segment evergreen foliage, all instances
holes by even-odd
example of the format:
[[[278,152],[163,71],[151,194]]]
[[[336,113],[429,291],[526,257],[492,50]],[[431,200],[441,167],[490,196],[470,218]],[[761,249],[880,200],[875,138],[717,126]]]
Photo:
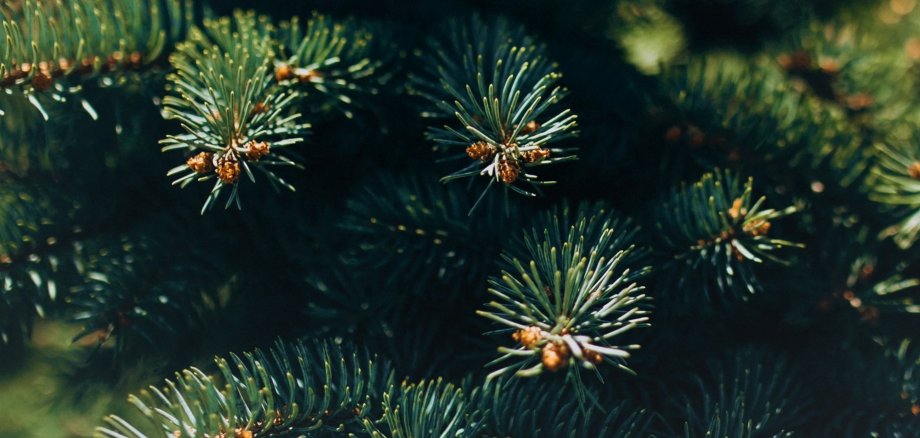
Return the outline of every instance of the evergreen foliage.
[[[386,363],[380,363],[368,353],[350,346],[341,346],[329,341],[278,343],[273,349],[215,359],[219,374],[210,375],[197,368],[189,368],[179,373],[162,388],[152,386],[138,396],[132,396],[131,401],[155,426],[156,433],[168,436],[182,435],[216,437],[231,434],[238,436],[278,436],[286,434],[320,433],[324,431],[346,432],[353,429],[358,421],[376,408],[368,402],[376,399],[393,378]],[[118,416],[111,416],[104,419],[106,425],[98,429],[98,435],[108,437],[146,437],[140,429]]]
[[[511,362],[490,374],[490,378],[513,370],[517,376],[534,376],[546,371],[556,371],[581,367],[591,369],[606,362],[627,370],[624,364],[637,345],[612,343],[613,339],[636,328],[647,326],[649,318],[641,303],[647,299],[638,281],[649,272],[639,261],[643,251],[632,242],[637,230],[628,222],[603,206],[585,204],[574,210],[565,206],[553,213],[544,214],[537,226],[524,235],[523,240],[502,256],[502,275],[491,278],[489,292],[497,299],[486,304],[486,309],[477,313],[505,327],[496,332],[506,334],[513,331],[511,336],[520,346],[515,348],[499,347],[502,356],[493,363]]]
[[[656,212],[656,235],[659,239],[661,248],[672,252],[675,275],[679,278],[675,291],[683,291],[689,284],[698,287],[706,299],[720,298],[720,293],[732,294],[745,298],[745,293],[753,293],[761,286],[751,265],[770,262],[785,263],[777,251],[797,244],[785,240],[768,237],[773,221],[796,212],[794,207],[777,210],[764,207],[765,197],[753,198],[753,180],[749,178],[746,182],[729,172],[717,172],[704,174],[701,180],[690,186],[674,190]],[[688,302],[698,297],[685,297]]]
[[[706,436],[744,437],[761,436],[780,437],[793,436],[793,428],[805,422],[805,401],[799,399],[793,372],[788,369],[783,360],[775,360],[762,352],[740,351],[737,356],[724,363],[714,363],[708,376],[696,376],[696,382],[698,393],[686,398],[686,420],[684,428],[684,437]]]
[[[427,137],[445,149],[463,147],[466,153],[450,157],[474,161],[461,169],[444,177],[443,181],[482,175],[489,179],[487,187],[500,182],[518,193],[531,196],[535,194],[514,184],[520,180],[532,186],[549,183],[527,173],[526,169],[576,158],[564,149],[545,146],[575,134],[576,118],[569,110],[557,111],[554,107],[564,96],[565,90],[556,84],[561,76],[555,65],[544,57],[545,48],[526,35],[522,29],[502,21],[487,23],[475,16],[469,23],[451,22],[444,42],[434,41],[427,57],[436,59],[424,76],[418,76],[418,93],[436,105],[436,109],[422,114],[442,120],[456,118],[460,126],[430,127]]]
[[[920,89],[920,7],[915,0],[857,2],[726,0],[419,1],[7,0],[0,9],[0,436],[197,437],[720,437],[907,437],[920,435],[916,330],[920,304],[920,173],[918,93]],[[70,411],[92,417],[65,421]]]
[[[79,92],[84,84],[95,82],[104,85],[118,84],[120,75],[159,64],[177,42],[184,38],[192,17],[191,4],[181,0],[156,1],[94,0],[67,1],[51,0],[28,0],[4,5],[1,35],[4,41],[0,56],[0,88],[16,91],[31,102],[48,119],[43,103],[64,99]],[[88,101],[81,98],[82,106],[95,118],[96,112]]]

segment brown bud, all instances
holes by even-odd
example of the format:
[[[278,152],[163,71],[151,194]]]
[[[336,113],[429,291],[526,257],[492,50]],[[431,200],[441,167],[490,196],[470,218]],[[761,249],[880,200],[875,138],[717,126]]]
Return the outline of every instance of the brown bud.
[[[788,71],[801,71],[810,69],[812,65],[812,56],[808,53],[803,51],[799,51],[791,54],[786,54],[782,55],[778,58],[778,62],[782,68]]]
[[[116,69],[122,62],[124,56],[121,51],[116,51],[111,54],[107,57],[105,66],[108,70],[112,71]]]
[[[95,56],[90,55],[89,57],[83,58],[80,62],[79,73],[83,74],[87,74],[92,72],[95,66],[96,60]]]
[[[819,59],[818,65],[821,70],[825,73],[831,75],[837,74],[841,69],[840,63],[837,60],[830,58]]]
[[[912,178],[918,180],[920,180],[920,161],[917,161],[908,166],[907,171],[908,175]]]
[[[512,334],[512,338],[526,348],[533,348],[543,337],[541,329],[535,326],[531,326],[524,329],[520,329]]]
[[[567,366],[569,355],[569,349],[563,342],[554,342],[546,345],[542,351],[542,362],[544,367],[550,371],[554,372]]]
[[[913,404],[911,408],[911,413],[915,416],[920,416],[920,405],[916,404]]]
[[[682,131],[680,127],[675,125],[668,128],[664,135],[664,139],[669,143],[673,144],[678,142],[682,135]]]
[[[31,82],[34,89],[38,91],[45,91],[51,88],[52,82],[51,76],[44,72],[39,71],[32,78]]]
[[[911,38],[906,42],[905,49],[906,53],[909,58],[914,61],[920,60],[920,38]]]
[[[499,163],[498,172],[499,170],[499,176],[503,183],[510,184],[516,181],[520,172],[520,166],[518,162],[514,160],[502,159]]]
[[[538,148],[540,149],[529,150],[531,151],[522,152],[521,156],[524,162],[529,163],[534,163],[539,162],[549,157],[551,153],[549,149]]]
[[[729,216],[733,219],[737,220],[740,216],[741,217],[747,214],[746,209],[742,208],[742,198],[738,198],[733,201],[732,207],[728,211]]]
[[[58,61],[58,69],[62,72],[66,73],[70,70],[73,64],[71,60],[62,57]]]
[[[494,157],[496,149],[493,145],[483,141],[479,141],[467,147],[466,151],[468,156],[473,159],[484,161],[489,161]]]
[[[538,129],[539,129],[541,125],[537,122],[532,120],[533,121],[531,121],[524,125],[520,132],[523,134],[528,134],[532,133]]]
[[[39,64],[39,72],[54,79],[55,78],[60,76],[64,73],[59,69],[58,69],[56,64],[46,61],[41,61]]]
[[[873,97],[867,93],[857,93],[846,98],[846,103],[849,109],[856,111],[858,111],[866,109],[873,105],[874,101]]]
[[[689,144],[691,147],[698,148],[702,146],[706,143],[706,137],[705,133],[698,128],[692,127],[688,130],[690,135],[689,140]]]
[[[219,161],[216,171],[219,179],[226,184],[234,184],[238,179],[241,171],[239,162],[235,159],[228,159],[224,158]]]
[[[275,77],[278,82],[283,81],[289,79],[292,75],[292,70],[290,66],[286,64],[281,64],[276,67],[275,72]]]
[[[262,102],[258,102],[253,106],[252,110],[252,114],[258,114],[267,112],[269,109],[269,105]]]
[[[248,160],[255,161],[268,154],[270,150],[269,144],[265,142],[250,141],[248,144],[248,149],[246,152],[246,157]]]
[[[135,51],[131,53],[128,58],[128,61],[131,67],[136,68],[140,67],[143,60],[143,55],[139,51]]]
[[[208,152],[202,152],[200,153],[188,158],[187,163],[188,167],[195,172],[201,174],[209,172],[213,169],[213,154]]]
[[[584,348],[582,352],[583,357],[588,361],[596,364],[600,364],[603,360],[603,355],[595,351],[585,348]]]
[[[749,235],[754,237],[766,235],[770,229],[771,225],[769,221],[763,220],[759,220],[748,223],[743,226],[743,231]]]

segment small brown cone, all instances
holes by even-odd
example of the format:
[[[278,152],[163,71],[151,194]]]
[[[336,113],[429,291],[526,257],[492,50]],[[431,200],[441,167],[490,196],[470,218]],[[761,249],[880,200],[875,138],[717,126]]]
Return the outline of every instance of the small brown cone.
[[[732,206],[729,210],[728,213],[731,218],[736,220],[741,217],[747,214],[746,209],[742,209],[743,202],[741,198],[736,198],[733,202]]]
[[[219,179],[226,184],[234,184],[238,179],[241,171],[239,162],[234,159],[221,159],[218,164],[216,171]]]
[[[479,141],[467,147],[466,152],[469,157],[476,160],[487,161],[491,160],[495,154],[495,147],[483,141]]]
[[[866,93],[857,93],[846,98],[846,103],[848,108],[854,111],[859,111],[864,110],[870,107],[874,104],[874,98],[870,94]]]
[[[543,337],[541,329],[535,326],[531,326],[524,329],[520,329],[512,334],[512,338],[526,348],[533,348]]]
[[[520,171],[520,165],[515,160],[502,159],[499,163],[499,176],[503,183],[510,184],[516,181],[519,175]]]
[[[533,121],[531,121],[524,125],[520,132],[523,134],[529,134],[534,132],[538,129],[539,129],[541,125],[537,122],[532,120]]]
[[[595,351],[585,348],[582,352],[583,357],[588,361],[595,364],[600,364],[603,360],[603,356],[599,353]]]
[[[683,132],[682,134],[682,130],[679,126],[675,125],[667,129],[664,135],[664,139],[669,143],[674,144],[678,142],[682,138]]]
[[[208,152],[202,152],[200,153],[188,158],[187,163],[188,167],[195,172],[201,174],[209,172],[213,169],[213,154]]]
[[[798,71],[807,70],[812,67],[813,60],[811,55],[804,51],[798,51],[791,54],[786,54],[782,55],[778,58],[778,62],[782,68],[788,71]]]
[[[52,82],[52,77],[43,71],[39,71],[33,76],[31,81],[33,88],[39,91],[45,91],[51,88]]]
[[[522,153],[521,156],[524,162],[529,163],[534,163],[539,162],[549,157],[551,153],[549,149],[538,149],[527,151]]]
[[[269,105],[262,102],[257,102],[253,107],[251,112],[253,113],[251,114],[259,114],[267,112],[269,109]]]
[[[757,221],[751,222],[743,226],[743,231],[749,235],[754,237],[766,235],[769,231],[771,227],[771,222],[764,220],[759,220]]]
[[[276,67],[275,72],[275,77],[277,81],[284,81],[291,78],[293,72],[290,66],[286,64],[281,64]]]
[[[255,161],[258,160],[264,156],[269,154],[270,150],[269,144],[265,142],[260,142],[250,141],[248,145],[248,149],[246,153],[246,158],[251,161]]]
[[[560,342],[548,343],[543,349],[542,354],[542,362],[544,367],[550,371],[554,372],[567,366],[569,355],[569,349],[564,343]]]
[[[920,180],[920,161],[916,162],[915,162],[908,166],[907,171],[908,175],[912,178],[918,180]]]
[[[139,51],[135,51],[130,53],[128,57],[129,66],[136,69],[142,66],[143,60],[143,55]]]

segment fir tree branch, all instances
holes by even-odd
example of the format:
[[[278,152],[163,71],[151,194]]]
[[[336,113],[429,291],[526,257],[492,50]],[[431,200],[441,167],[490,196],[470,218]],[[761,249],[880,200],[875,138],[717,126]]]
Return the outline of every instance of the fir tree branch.
[[[793,436],[791,429],[804,423],[804,407],[793,373],[788,369],[783,360],[776,361],[772,355],[750,350],[737,351],[735,357],[724,362],[715,362],[711,364],[709,372],[695,377],[698,393],[684,398],[686,418],[683,429],[686,438],[715,436],[722,437],[784,437]]]
[[[414,78],[414,91],[436,105],[436,109],[422,114],[442,120],[456,118],[455,123],[429,129],[428,137],[444,149],[465,148],[466,153],[449,157],[473,161],[461,169],[444,177],[443,182],[482,175],[490,180],[486,189],[496,182],[528,197],[536,194],[519,186],[532,187],[552,183],[526,171],[530,168],[575,159],[569,150],[549,146],[575,134],[576,116],[568,110],[556,110],[556,105],[565,94],[565,90],[556,84],[561,76],[555,66],[545,58],[543,46],[537,44],[519,28],[500,20],[488,24],[475,16],[468,24],[455,21],[449,24],[449,31],[444,41],[432,41],[429,53],[435,60],[424,74]]]
[[[730,293],[739,298],[746,299],[746,294],[755,292],[761,287],[752,265],[767,263],[786,263],[776,252],[787,247],[802,247],[798,244],[767,236],[773,221],[796,212],[793,206],[779,210],[764,207],[765,198],[753,199],[753,178],[742,183],[741,179],[729,172],[716,171],[705,175],[696,183],[673,190],[668,199],[655,210],[656,236],[661,250],[671,253],[674,259],[668,273],[678,279],[675,290],[685,293],[687,285],[700,286],[706,298],[715,299]],[[696,295],[686,294],[681,297],[686,303],[695,302]]]
[[[513,370],[517,376],[535,376],[547,370],[553,372],[565,369],[574,373],[580,368],[592,369],[605,362],[628,371],[624,362],[639,345],[614,345],[613,340],[634,329],[648,326],[648,312],[642,304],[647,298],[642,292],[644,288],[639,282],[650,270],[640,263],[644,251],[633,244],[638,229],[604,206],[583,204],[577,210],[564,207],[543,215],[537,227],[525,234],[523,240],[502,255],[502,276],[489,279],[489,291],[497,300],[486,304],[487,309],[476,313],[499,324],[502,328],[495,333],[509,334],[519,344],[516,348],[499,347],[503,355],[491,364],[510,362],[490,374],[490,379]]]
[[[181,234],[176,219],[160,215],[149,220],[145,225],[122,234],[108,235],[84,243],[82,249],[84,254],[83,281],[71,288],[66,301],[71,320],[84,326],[74,337],[74,342],[87,338],[100,348],[113,343],[116,359],[126,356],[138,357],[153,351],[170,353],[169,340],[181,340],[184,334],[200,330],[215,316],[221,304],[218,293],[231,277],[230,261],[216,255],[227,251],[220,251],[220,242],[205,239],[195,240]],[[164,261],[163,254],[174,254]]]
[[[345,204],[349,212],[340,226],[354,242],[342,258],[350,266],[374,270],[396,286],[414,288],[429,292],[436,288],[448,292],[484,281],[486,272],[497,257],[512,231],[521,225],[517,209],[505,213],[500,197],[488,196],[480,201],[483,207],[481,215],[474,221],[462,220],[476,200],[462,187],[454,185],[443,187],[433,175],[423,174],[418,176],[398,177],[379,175],[358,189],[356,195]],[[445,293],[445,299],[457,298]]]
[[[78,226],[72,225],[76,205],[73,201],[35,187],[25,187],[5,180],[0,195],[0,224],[5,224],[0,230],[0,347],[8,343],[20,341],[31,333],[31,327],[36,317],[44,317],[52,304],[60,300],[68,288],[79,281],[82,255],[82,247],[74,237],[81,235],[83,230]]]
[[[884,235],[893,237],[896,244],[903,249],[910,248],[917,240],[920,235],[920,149],[915,142],[897,146],[881,143],[877,146],[878,158],[876,165],[872,168],[872,177],[868,183],[871,191],[870,198],[874,201],[888,206],[894,215],[901,221],[885,230]]]
[[[431,381],[425,381],[415,384],[404,383],[399,387],[391,387],[383,396],[383,414],[379,420],[373,421],[369,418],[364,418],[363,422],[366,430],[372,438],[406,438],[428,436],[448,437],[453,436],[477,436],[482,425],[477,412],[462,388],[439,379]]]
[[[849,367],[835,370],[828,374],[828,382],[833,382],[835,389],[830,395],[841,401],[825,409],[827,428],[839,436],[853,437],[864,436],[913,436],[920,432],[920,383],[917,379],[917,374],[920,370],[920,353],[915,342],[909,338],[898,339],[878,338],[868,348],[846,352],[845,358]]]
[[[354,432],[361,428],[360,421],[377,409],[374,403],[392,383],[394,377],[388,366],[362,350],[328,341],[309,341],[279,342],[268,351],[258,350],[242,355],[231,354],[228,358],[215,357],[219,374],[213,377],[196,368],[185,369],[161,389],[153,386],[139,395],[133,395],[128,399],[155,426],[154,436],[239,437],[263,437]],[[139,425],[133,425],[120,417],[112,415],[104,419],[105,425],[97,429],[96,435],[102,437],[147,437]]]
[[[0,88],[14,90],[28,99],[48,119],[43,103],[64,100],[71,96],[79,98],[86,111],[95,118],[95,111],[87,100],[77,96],[83,84],[94,78],[108,77],[107,84],[117,83],[110,76],[141,69],[159,62],[177,41],[184,37],[192,16],[191,4],[183,0],[76,0],[72,1],[52,0],[26,0],[5,5],[1,10],[3,17],[0,35],[4,41],[0,49]]]
[[[216,181],[202,209],[202,213],[212,207],[224,189],[232,190],[225,207],[235,204],[240,208],[239,179],[244,175],[254,183],[258,173],[267,178],[274,188],[295,189],[275,173],[274,168],[287,166],[302,167],[285,153],[285,148],[302,142],[302,134],[309,125],[299,121],[301,115],[291,112],[299,93],[274,83],[270,68],[275,55],[269,22],[250,13],[239,12],[232,18],[205,21],[204,30],[192,29],[188,41],[181,43],[170,59],[177,72],[168,76],[171,83],[171,93],[163,100],[165,117],[180,121],[185,134],[170,135],[162,141],[164,151],[183,150],[195,154],[184,164],[171,169],[169,175],[182,174],[174,183],[183,187],[193,182]]]
[[[396,51],[366,28],[360,25],[353,19],[337,22],[324,15],[315,14],[303,24],[298,17],[281,23],[277,33],[279,48],[279,59],[275,61],[274,73],[277,80],[304,90],[308,101],[317,93],[322,97],[313,103],[318,106],[317,112],[323,112],[326,107],[338,109],[350,119],[353,115],[350,108],[353,104],[353,95],[360,93],[378,93],[378,87],[390,80],[390,75],[387,71],[387,61]]]
[[[565,437],[574,438],[585,437],[620,437],[624,438],[649,436],[651,417],[646,411],[633,408],[626,401],[604,406],[590,405],[585,408],[570,397],[560,396],[558,383],[535,380],[508,379],[490,386],[478,388],[474,396],[481,412],[485,412],[483,437],[523,437],[546,438]]]
[[[687,154],[707,169],[743,167],[747,173],[775,179],[802,178],[801,174],[790,174],[790,168],[807,172],[805,185],[816,181],[843,188],[858,187],[868,172],[871,155],[866,152],[863,132],[853,126],[846,113],[834,104],[829,104],[815,96],[799,92],[795,83],[782,74],[773,62],[746,62],[733,57],[715,56],[667,68],[661,76],[662,94],[666,96],[663,137],[670,146],[668,150]]]

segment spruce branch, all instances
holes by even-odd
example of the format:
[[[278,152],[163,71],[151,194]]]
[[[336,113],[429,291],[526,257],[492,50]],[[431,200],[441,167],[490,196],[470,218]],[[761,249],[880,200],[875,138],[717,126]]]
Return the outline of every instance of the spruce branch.
[[[910,248],[917,240],[920,235],[920,149],[915,142],[898,146],[882,143],[877,146],[877,162],[872,171],[872,177],[868,182],[870,190],[870,199],[890,207],[892,214],[898,218],[899,222],[885,230],[883,235],[892,236],[896,244],[903,249]]]
[[[390,325],[397,310],[405,308],[408,297],[391,293],[394,289],[380,289],[379,285],[368,279],[363,275],[359,275],[336,264],[335,266],[321,266],[313,269],[306,279],[309,302],[304,313],[323,335],[344,334],[363,337],[370,333],[392,333],[393,329]]]
[[[362,419],[377,410],[376,402],[392,383],[394,377],[388,366],[361,349],[324,340],[285,342],[279,341],[268,351],[258,350],[241,355],[230,354],[228,358],[214,358],[220,374],[210,375],[197,368],[189,368],[179,373],[162,388],[153,386],[137,395],[133,395],[128,399],[155,428],[154,436],[190,436],[212,438],[232,436],[241,437],[304,436],[360,431]],[[96,435],[102,437],[146,437],[141,425],[134,425],[119,416],[112,415],[104,418],[105,425],[97,428]]]
[[[159,62],[177,41],[184,37],[192,16],[190,4],[183,0],[25,0],[21,2],[6,4],[0,9],[2,16],[0,58],[0,88],[23,95],[48,119],[44,104],[53,101],[62,101],[72,96],[77,97],[87,112],[95,119],[96,112],[88,101],[78,96],[84,84],[96,78],[101,85],[115,84],[114,76],[142,69]]]
[[[202,209],[202,213],[212,207],[224,189],[231,190],[225,208],[235,203],[240,208],[239,179],[244,176],[255,183],[257,172],[267,179],[276,190],[280,187],[295,189],[274,172],[276,167],[302,167],[285,152],[285,148],[302,142],[302,135],[308,127],[292,109],[298,97],[298,92],[276,83],[270,70],[275,54],[271,37],[271,24],[252,13],[237,12],[234,17],[205,21],[204,30],[193,28],[187,41],[180,44],[170,60],[177,72],[168,76],[171,92],[163,101],[165,117],[179,121],[186,133],[168,136],[162,142],[164,151],[183,150],[194,154],[185,163],[170,170],[168,175],[182,175],[173,183],[183,187],[193,182],[214,181],[213,187]]]
[[[100,348],[112,345],[116,359],[126,356],[139,356],[153,351],[169,351],[167,339],[180,339],[187,333],[202,329],[218,310],[220,300],[217,293],[229,280],[231,274],[227,268],[229,261],[213,254],[220,243],[212,240],[181,239],[176,220],[161,215],[153,218],[143,226],[125,233],[110,235],[82,243],[84,257],[82,283],[72,286],[66,299],[71,320],[82,325],[81,331],[73,337],[74,342],[86,340]],[[168,260],[163,260],[163,254],[174,253]]]
[[[45,316],[53,304],[61,300],[68,288],[78,282],[82,255],[81,248],[74,238],[82,233],[82,229],[72,224],[76,204],[72,201],[56,195],[54,191],[24,186],[5,180],[0,191],[0,223],[5,224],[0,230],[0,348],[9,343],[16,343],[29,336],[35,318]]]
[[[544,438],[566,437],[570,438],[607,437],[620,437],[624,438],[649,436],[651,417],[648,412],[634,408],[627,402],[619,402],[601,407],[589,404],[586,409],[570,397],[561,397],[557,383],[533,380],[508,379],[497,384],[476,389],[473,397],[478,404],[479,411],[485,413],[483,435],[489,437],[525,437]]]
[[[683,398],[685,418],[683,430],[685,438],[704,437],[783,437],[794,436],[790,429],[804,423],[804,406],[794,372],[787,367],[784,360],[776,360],[774,356],[755,350],[740,350],[730,359],[711,363],[708,372],[695,376],[696,391]]]
[[[670,66],[663,71],[660,83],[662,93],[666,98],[666,125],[663,135],[666,142],[692,150],[694,158],[706,167],[746,164],[756,160],[783,158],[789,147],[782,124],[784,120],[772,115],[796,109],[801,98],[797,93],[790,93],[779,72],[745,63],[733,58],[703,59],[698,61]]]
[[[786,263],[777,252],[783,248],[803,246],[798,244],[768,236],[773,221],[796,212],[794,205],[781,210],[764,207],[765,197],[753,198],[753,178],[744,181],[729,171],[717,171],[706,174],[696,183],[673,190],[669,197],[654,211],[655,235],[662,250],[672,255],[673,261],[668,273],[678,279],[676,290],[683,292],[687,284],[701,287],[707,299],[715,299],[729,293],[744,300],[747,296],[761,288],[752,265],[767,263]],[[685,302],[692,302],[696,297],[685,293]]]
[[[912,339],[878,339],[874,349],[868,350],[869,354],[852,361],[857,367],[849,370],[852,374],[840,375],[833,381],[846,389],[845,395],[851,398],[831,412],[830,426],[841,436],[853,437],[860,436],[916,436],[920,429],[920,382],[917,377],[920,372],[920,351]]]
[[[669,150],[685,153],[708,169],[744,167],[747,171],[774,178],[788,174],[790,167],[808,172],[807,184],[815,181],[844,188],[856,187],[864,179],[871,161],[865,147],[864,133],[854,125],[842,109],[815,96],[800,92],[796,83],[785,76],[773,62],[749,62],[730,57],[715,56],[668,68],[662,73],[661,92],[665,97],[663,139],[672,146]],[[674,160],[682,160],[679,154]]]
[[[565,89],[556,84],[562,75],[556,71],[557,66],[544,57],[545,48],[523,33],[523,29],[500,20],[488,24],[475,16],[469,23],[454,21],[449,24],[446,39],[431,42],[428,54],[435,59],[423,75],[414,78],[414,91],[434,104],[437,108],[422,115],[446,121],[456,119],[453,123],[429,128],[427,136],[441,148],[448,150],[463,148],[466,152],[447,157],[469,162],[463,168],[442,178],[444,182],[481,175],[488,179],[487,189],[497,182],[525,196],[536,196],[531,190],[539,185],[553,183],[527,171],[531,168],[576,159],[571,151],[550,145],[575,134],[576,116],[568,110],[558,110],[557,105],[565,94]]]
[[[648,326],[648,311],[642,303],[648,298],[642,293],[644,287],[638,283],[650,270],[640,262],[645,251],[634,244],[638,228],[601,204],[584,204],[575,210],[565,206],[543,215],[537,225],[517,245],[502,254],[502,275],[489,280],[489,292],[497,299],[486,304],[486,309],[476,312],[502,326],[496,333],[508,335],[518,344],[515,348],[499,347],[502,356],[489,365],[494,365],[510,362],[490,374],[489,379],[513,371],[518,376],[535,376],[547,371],[567,370],[575,374],[579,368],[594,369],[605,362],[630,372],[624,362],[639,345],[615,345],[613,340],[634,329]]]
[[[347,265],[382,273],[390,281],[400,281],[399,286],[406,287],[404,279],[411,278],[411,284],[430,292],[435,283],[440,290],[451,290],[484,281],[486,273],[500,252],[511,233],[520,223],[518,211],[514,210],[505,213],[499,197],[489,196],[479,201],[484,205],[481,217],[474,221],[461,220],[475,200],[463,187],[455,185],[445,186],[438,183],[436,176],[429,174],[402,176],[378,175],[357,189],[357,193],[345,203],[348,213],[340,226],[354,242],[342,258]]]
[[[429,436],[447,437],[476,436],[482,426],[480,416],[461,387],[437,379],[413,384],[404,383],[398,387],[392,386],[383,396],[383,415],[375,421],[368,417],[363,418],[363,423],[368,434],[374,438],[407,438]]]
[[[353,19],[337,22],[326,16],[314,13],[304,24],[296,17],[281,23],[278,30],[279,58],[274,63],[275,78],[296,88],[304,90],[308,101],[316,93],[322,97],[316,103],[320,110],[327,106],[339,110],[349,118],[353,116],[350,108],[353,104],[353,96],[358,93],[376,93],[379,86],[387,82],[390,76],[386,71],[386,61],[394,52],[393,47],[388,47],[366,27],[359,24]]]
[[[815,244],[818,257],[812,265],[820,271],[816,282],[802,281],[803,293],[818,293],[818,308],[823,311],[839,310],[849,316],[848,320],[876,329],[880,327],[884,330],[910,330],[904,322],[920,314],[920,306],[916,305],[920,297],[920,280],[913,274],[910,262],[904,259],[902,255],[892,252],[890,242],[878,240],[875,229],[866,225],[856,226],[847,220],[823,231],[823,237]]]

